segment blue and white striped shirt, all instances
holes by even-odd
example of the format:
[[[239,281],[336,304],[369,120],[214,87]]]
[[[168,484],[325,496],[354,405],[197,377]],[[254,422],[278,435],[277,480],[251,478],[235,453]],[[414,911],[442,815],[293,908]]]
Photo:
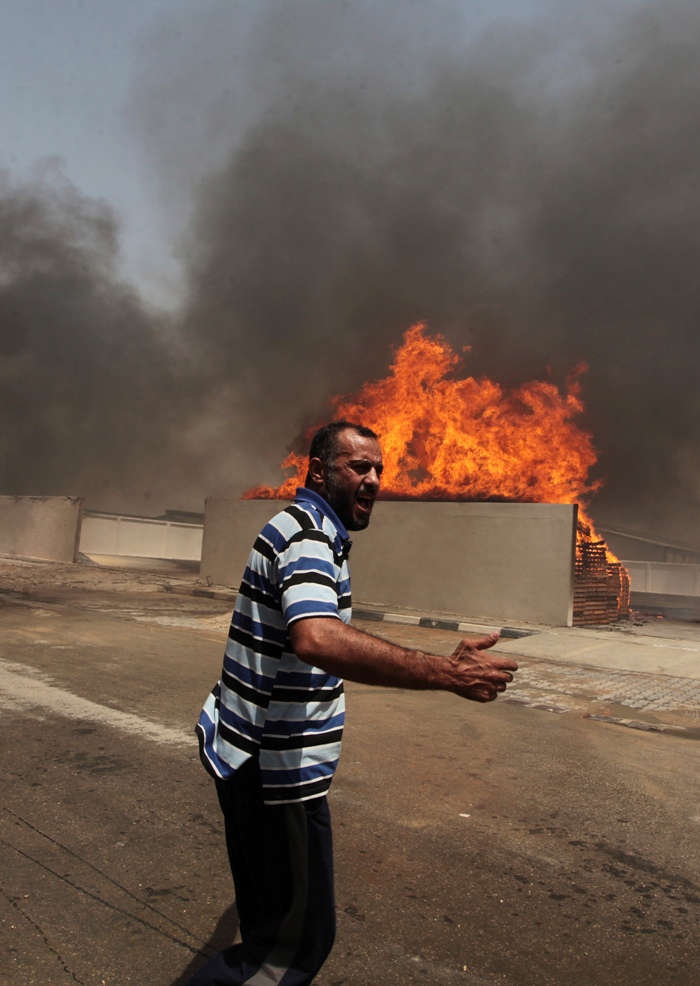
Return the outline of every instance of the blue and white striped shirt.
[[[251,756],[258,755],[266,804],[301,802],[328,792],[339,758],[345,710],[342,680],[300,660],[292,650],[288,629],[297,620],[310,617],[337,618],[349,624],[351,615],[351,591],[347,557],[351,544],[346,530],[328,503],[315,492],[299,487],[294,502],[268,522],[254,543],[241,583],[232,618],[221,678],[206,701],[197,725],[202,761],[213,777],[228,778]]]

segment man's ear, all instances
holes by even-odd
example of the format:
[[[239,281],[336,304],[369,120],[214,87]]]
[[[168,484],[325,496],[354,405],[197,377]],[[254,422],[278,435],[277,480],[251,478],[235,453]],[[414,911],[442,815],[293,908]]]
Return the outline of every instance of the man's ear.
[[[322,488],[325,486],[326,476],[326,469],[323,461],[319,458],[310,458],[308,466],[308,473],[315,486]]]

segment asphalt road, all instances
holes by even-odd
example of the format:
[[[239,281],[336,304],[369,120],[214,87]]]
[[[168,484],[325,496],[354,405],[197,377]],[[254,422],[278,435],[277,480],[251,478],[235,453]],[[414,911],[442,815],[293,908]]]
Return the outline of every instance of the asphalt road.
[[[692,709],[645,716],[667,731],[644,731],[586,718],[587,713],[613,712],[640,721],[646,714],[595,695],[595,682],[565,675],[552,702],[553,663],[527,658],[523,685],[488,707],[464,702],[450,695],[382,690],[347,684],[348,716],[342,762],[331,793],[337,864],[338,939],[317,986],[408,986],[414,984],[696,984],[700,967],[700,743]],[[203,700],[219,673],[229,603],[165,594],[156,582],[115,586],[42,584],[39,568],[29,591],[0,576],[0,707],[5,750],[0,775],[0,981],[7,986],[180,986],[211,951],[230,942],[237,926],[214,789],[198,760],[192,728]],[[448,653],[458,636],[449,632],[383,624],[368,629],[438,652]]]

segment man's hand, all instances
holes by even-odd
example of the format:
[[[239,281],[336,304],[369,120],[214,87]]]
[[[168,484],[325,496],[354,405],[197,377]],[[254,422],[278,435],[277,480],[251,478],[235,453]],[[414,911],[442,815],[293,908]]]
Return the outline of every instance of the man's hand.
[[[505,691],[507,684],[513,680],[513,672],[517,671],[519,665],[513,660],[489,655],[485,652],[498,641],[500,634],[496,631],[485,637],[473,640],[463,639],[448,660],[452,665],[455,682],[449,690],[464,698],[480,702],[489,702],[495,700],[498,694]]]

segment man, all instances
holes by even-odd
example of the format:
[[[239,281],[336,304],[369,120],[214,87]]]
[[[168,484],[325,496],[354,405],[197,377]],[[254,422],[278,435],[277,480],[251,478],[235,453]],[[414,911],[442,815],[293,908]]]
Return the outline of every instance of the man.
[[[242,942],[213,957],[190,981],[190,986],[304,986],[310,984],[331,950],[335,932],[331,829],[326,795],[338,762],[344,717],[343,678],[367,684],[414,689],[440,689],[479,702],[493,701],[512,679],[517,663],[485,653],[498,640],[498,633],[473,641],[463,640],[449,658],[405,649],[350,627],[349,532],[367,528],[380,485],[382,454],[373,430],[341,420],[319,429],[312,441],[305,487],[298,489],[295,501],[266,525],[253,546],[235,605],[221,679],[205,703],[197,728],[204,765],[214,777],[224,818],[227,848],[234,881]]]

